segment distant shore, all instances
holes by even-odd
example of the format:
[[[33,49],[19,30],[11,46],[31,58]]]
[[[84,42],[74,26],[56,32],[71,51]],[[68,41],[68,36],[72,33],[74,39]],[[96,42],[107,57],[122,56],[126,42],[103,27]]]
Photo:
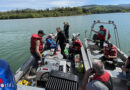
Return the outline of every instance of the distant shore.
[[[37,18],[52,17],[68,16],[84,15],[95,14],[110,13],[128,12],[130,12],[130,8],[126,8],[114,6],[90,6],[92,7],[88,6],[90,7],[76,7],[70,8],[72,7],[60,8],[56,8],[52,10],[47,9],[45,10],[38,10],[30,9],[16,10],[4,12],[0,12],[0,20],[13,19],[18,19],[33,18]]]

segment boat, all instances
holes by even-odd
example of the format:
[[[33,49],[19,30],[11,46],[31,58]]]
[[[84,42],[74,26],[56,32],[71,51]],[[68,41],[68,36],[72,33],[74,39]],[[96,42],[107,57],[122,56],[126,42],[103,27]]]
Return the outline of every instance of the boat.
[[[88,60],[91,67],[92,67],[92,62],[96,59],[101,61],[101,57],[104,55],[101,53],[100,54],[100,50],[99,46],[95,45],[95,43],[92,37],[94,28],[97,24],[105,25],[103,24],[113,25],[114,27],[114,33],[115,37],[116,45],[115,45],[117,49],[117,61],[118,59],[117,65],[112,66],[114,65],[110,62],[108,62],[104,64],[105,68],[105,70],[109,72],[113,80],[113,84],[114,90],[130,90],[130,82],[125,76],[124,72],[122,72],[121,68],[124,63],[127,59],[128,58],[127,54],[126,54],[122,51],[121,50],[119,39],[117,28],[116,23],[115,25],[114,21],[103,22],[99,20],[95,21],[94,21],[92,26],[91,29],[89,37],[87,37],[83,40],[85,40],[85,45],[87,56],[87,60]],[[108,42],[110,43],[112,42],[108,41],[106,41],[104,45],[105,46],[106,46]]]
[[[44,59],[44,64],[38,67],[38,69],[36,70],[32,67],[33,65],[33,61],[35,60],[33,56],[32,56],[16,71],[15,78],[17,84],[18,90],[81,90],[81,87],[83,76],[85,72],[89,67],[87,58],[84,46],[82,46],[81,49],[81,53],[79,54],[77,54],[78,59],[80,59],[80,63],[75,62],[72,58],[63,59],[63,58],[59,51],[58,54],[59,55],[52,55],[53,50],[45,50],[44,52],[43,61]],[[79,34],[73,34],[73,37],[66,46],[66,50],[69,49],[69,46],[72,46],[73,39],[76,37],[79,37]],[[79,68],[80,66],[80,70]],[[67,54],[67,51],[66,52]]]
[[[99,47],[94,44],[92,37],[92,32],[96,24],[112,24],[114,27],[115,37],[116,41],[116,45],[118,53],[118,63],[116,67],[114,69],[108,66],[108,68],[105,64],[105,70],[106,70],[110,73],[111,77],[112,77],[114,90],[130,90],[129,85],[130,87],[130,82],[123,74],[122,76],[123,73],[121,69],[121,66],[128,56],[122,51],[121,51],[118,33],[116,25],[113,21],[103,22],[99,21],[94,21],[93,25],[92,25],[89,37],[85,37],[88,35],[86,35],[87,31],[85,31],[85,36],[84,43],[81,43],[85,45],[81,47],[81,52],[80,54],[81,60],[80,64],[75,63],[75,62],[72,58],[64,59],[63,58],[59,51],[58,54],[59,55],[52,55],[53,50],[48,50],[44,51],[44,55],[43,59],[45,63],[36,70],[35,71],[32,67],[34,59],[34,58],[32,55],[16,72],[15,77],[16,83],[17,81],[18,90],[79,90],[83,89],[81,88],[83,77],[85,73],[89,68],[93,68],[93,67],[92,63],[94,59],[96,59],[100,60],[100,56],[101,57],[104,55],[99,53],[100,52]],[[67,49],[69,49],[69,46],[72,46],[73,38],[77,36],[79,36],[79,34],[73,34],[72,38],[66,46]],[[80,68],[79,68],[76,66],[80,66]],[[107,42],[104,45],[104,47],[107,43]]]

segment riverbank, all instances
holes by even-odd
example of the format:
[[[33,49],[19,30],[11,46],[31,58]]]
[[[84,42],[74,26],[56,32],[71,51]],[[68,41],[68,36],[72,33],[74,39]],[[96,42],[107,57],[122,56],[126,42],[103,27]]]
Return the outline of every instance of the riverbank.
[[[0,12],[0,18],[1,20],[10,19],[18,19],[33,18],[39,18],[50,17],[54,17],[69,16],[83,15],[96,14],[111,13],[115,13],[124,12],[122,13],[126,12],[130,12],[130,8],[115,6],[87,6],[85,7],[74,7],[70,8],[72,7],[61,8],[57,8],[50,10],[49,9],[43,10],[27,9],[20,10],[16,10],[4,12]]]

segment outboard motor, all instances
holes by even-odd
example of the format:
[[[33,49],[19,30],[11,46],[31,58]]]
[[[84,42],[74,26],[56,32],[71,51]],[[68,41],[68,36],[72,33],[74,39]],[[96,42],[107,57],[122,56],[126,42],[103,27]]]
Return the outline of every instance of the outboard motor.
[[[10,68],[9,64],[5,61],[4,60],[0,60],[0,90],[17,90],[17,88],[15,80]]]

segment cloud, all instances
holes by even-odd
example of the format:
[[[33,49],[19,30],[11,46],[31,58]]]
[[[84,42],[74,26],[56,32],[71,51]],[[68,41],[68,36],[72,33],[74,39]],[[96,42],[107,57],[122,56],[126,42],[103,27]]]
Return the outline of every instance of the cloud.
[[[77,6],[81,6],[87,4],[85,2],[89,0],[0,0],[0,11],[5,10],[23,9],[27,8],[38,9],[43,9],[57,7],[65,7],[69,6],[72,7]]]
[[[57,0],[59,1],[54,1],[50,2],[50,5],[58,7],[63,7],[70,6],[70,7],[82,5],[84,4],[83,0],[77,0],[79,1],[75,0]]]

